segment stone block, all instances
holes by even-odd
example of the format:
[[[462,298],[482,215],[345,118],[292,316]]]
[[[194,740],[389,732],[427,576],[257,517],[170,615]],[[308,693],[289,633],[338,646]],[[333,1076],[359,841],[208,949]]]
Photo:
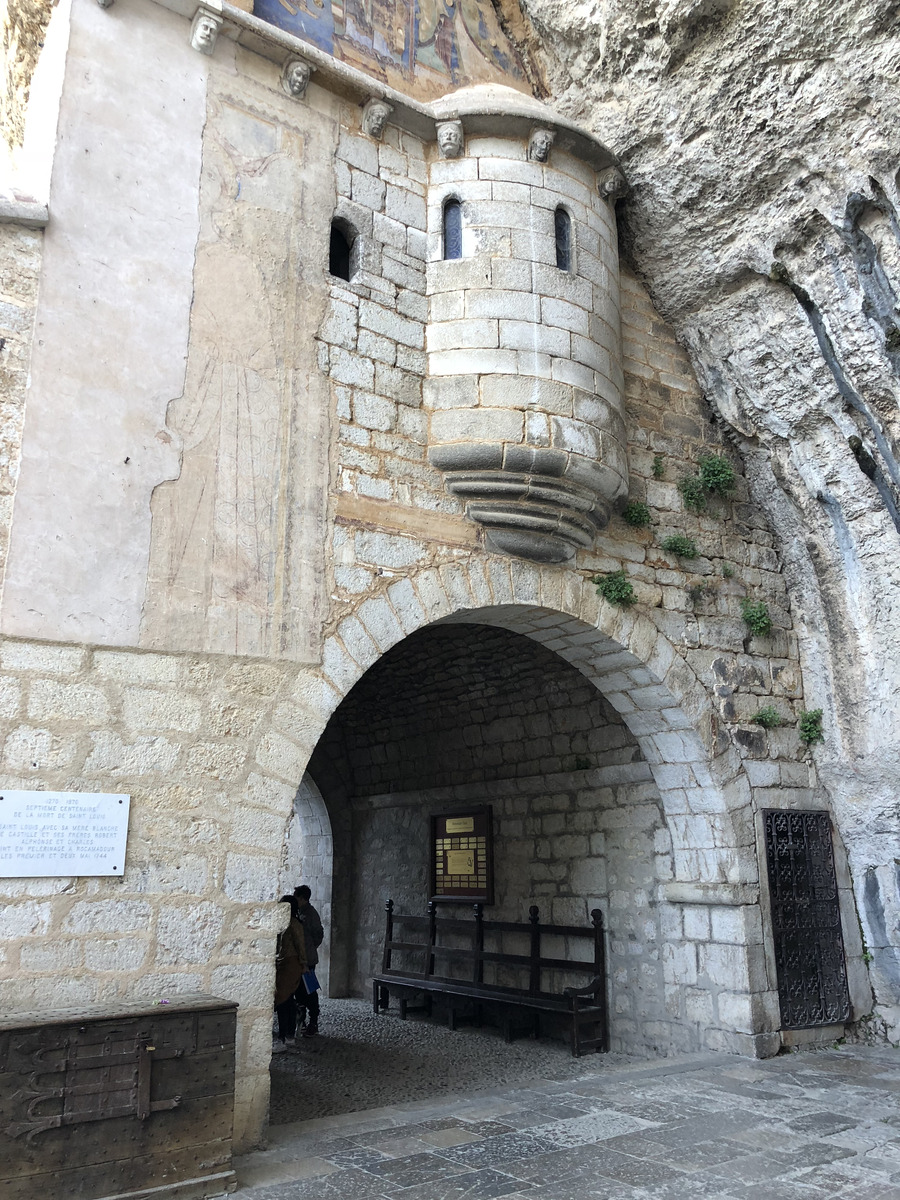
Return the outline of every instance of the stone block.
[[[684,937],[694,941],[708,941],[710,934],[710,926],[709,909],[705,906],[684,905],[683,910],[683,921]]]
[[[44,936],[48,932],[53,908],[49,902],[26,901],[15,903],[4,903],[0,908],[0,938],[7,939]]]
[[[60,973],[67,970],[72,972],[83,965],[83,946],[81,940],[69,939],[63,940],[54,939],[22,943],[19,953],[20,969],[24,971]]]
[[[426,548],[423,543],[407,537],[375,532],[361,531],[354,534],[354,548],[358,560],[376,566],[400,569],[422,562],[426,555]]]
[[[355,349],[356,343],[358,309],[354,306],[332,298],[325,318],[318,332],[318,336],[331,344],[340,346],[349,351]]]
[[[74,934],[145,932],[149,929],[152,916],[152,908],[148,902],[139,900],[109,899],[96,901],[78,901],[73,904],[63,923],[64,932]]]
[[[0,678],[0,718],[10,720],[14,718],[18,710],[22,693],[22,683],[14,677],[7,676]]]
[[[480,319],[464,319],[429,324],[427,331],[427,348],[429,352],[466,348],[495,348],[499,345],[498,320]]]
[[[281,848],[279,844],[270,855],[253,855],[230,852],[227,856],[223,887],[226,896],[240,903],[271,902],[273,893],[273,882],[277,877]],[[296,779],[302,778],[302,770]]]
[[[357,169],[351,169],[350,173],[351,187],[350,195],[355,202],[375,212],[380,212],[384,206],[385,196],[385,183],[376,176]]]
[[[457,159],[437,159],[431,162],[428,169],[429,173],[429,182],[434,186],[459,183],[476,180],[478,176],[478,161],[471,157],[461,157]]]
[[[425,406],[437,409],[444,408],[475,408],[478,404],[478,379],[468,375],[427,378],[423,383],[423,401]]]
[[[745,993],[723,992],[718,993],[716,1000],[719,1023],[731,1030],[748,1033],[753,1032],[753,1022],[751,996]]]
[[[506,291],[519,291],[531,293],[533,289],[532,282],[532,264],[526,261],[498,258],[494,258],[491,263],[491,282],[494,289]]]
[[[84,666],[86,659],[86,651],[81,647],[54,646],[40,643],[5,641],[0,650],[0,665],[5,670],[35,674],[70,675],[79,673]]]
[[[31,684],[28,706],[29,718],[42,722],[59,721],[75,721],[87,725],[104,723],[109,720],[110,712],[106,696],[99,688],[83,683],[67,683],[50,680],[38,679]]]
[[[133,742],[126,744],[116,732],[105,730],[90,734],[92,748],[85,763],[84,771],[88,774],[109,775],[116,778],[164,772],[169,772],[174,768],[180,748],[161,737],[143,736],[135,738]]]
[[[332,346],[330,353],[330,372],[332,379],[337,382],[366,389],[371,389],[374,383],[374,364],[363,356],[351,353],[338,346]]]
[[[83,947],[84,965],[88,970],[104,972],[120,972],[135,971],[142,967],[147,960],[150,947],[150,938],[149,933],[143,936],[136,935],[128,938],[104,938],[86,940]]]
[[[410,320],[383,306],[369,301],[360,301],[360,326],[371,330],[399,343],[417,349],[424,348],[424,326],[419,322]]]
[[[553,446],[577,454],[594,461],[603,461],[601,434],[588,424],[568,418],[554,416],[551,421],[551,437]]]
[[[367,392],[355,392],[353,402],[354,419],[361,427],[369,429],[387,431],[393,428],[396,422],[396,406],[392,400]]]
[[[529,321],[509,320],[501,320],[499,324],[500,344],[501,348],[528,351],[537,354],[563,356],[568,357],[570,353],[571,341],[569,333],[565,330],[555,329]]]
[[[270,729],[261,740],[256,749],[256,760],[262,769],[280,776],[282,779],[300,781],[309,759],[310,750],[299,746],[276,731]]]
[[[141,688],[125,688],[122,697],[123,720],[133,730],[176,730],[190,732],[199,729],[203,718],[203,700],[182,691],[165,691]]]
[[[747,951],[743,946],[713,943],[698,946],[699,964],[699,972],[719,987],[734,990],[749,990],[748,962]]]
[[[399,222],[404,226],[410,226],[424,230],[426,225],[426,206],[424,198],[409,190],[389,184],[386,189],[384,208],[386,216]]]
[[[478,288],[487,289],[491,288],[491,266],[490,259],[482,257],[476,257],[457,260],[440,260],[428,263],[426,270],[427,287],[429,295],[447,291],[459,291]]]
[[[54,735],[50,730],[21,726],[8,734],[3,751],[3,762],[10,770],[18,772],[29,772],[33,770],[52,771],[62,770],[72,765],[79,748],[74,738],[68,740]]]
[[[336,153],[337,158],[373,176],[378,176],[379,170],[378,151],[376,145],[366,138],[342,131]]]
[[[479,154],[479,178],[514,183],[540,188],[544,186],[544,167],[539,163],[527,161],[521,153],[521,147],[511,142],[505,142],[505,154],[498,146],[496,154],[484,148],[487,142],[494,139],[478,138],[469,141],[469,154]]]
[[[532,266],[533,290],[544,298],[552,311],[554,300],[563,302],[589,314],[593,308],[593,288],[591,282],[556,267],[537,262]],[[591,326],[587,325],[582,332],[587,333]],[[559,309],[560,313],[566,313],[566,309]]]
[[[555,358],[552,363],[552,378],[559,381],[588,392],[595,392],[595,374],[593,370],[583,364],[574,362],[564,358]]]
[[[464,318],[465,310],[465,291],[449,291],[435,294],[430,299],[430,320],[434,323]]]
[[[451,350],[434,352],[429,355],[429,365],[431,374],[435,376],[473,374],[518,374],[518,361],[516,352],[496,349],[474,349],[472,350]]]
[[[545,296],[540,302],[541,306],[541,319],[544,324],[565,329],[586,338],[589,331],[588,311],[568,301]]]
[[[396,344],[391,340],[376,334],[369,330],[362,330],[358,339],[357,348],[359,354],[374,361],[392,366],[396,359]],[[376,381],[376,390],[378,390]]]
[[[209,962],[222,934],[224,915],[220,906],[209,901],[201,901],[187,906],[162,906],[157,917],[157,962],[161,965],[196,964]]]
[[[507,320],[531,322],[538,325],[541,321],[541,303],[540,298],[524,291],[471,288],[465,294],[466,313],[467,317],[500,318]]]

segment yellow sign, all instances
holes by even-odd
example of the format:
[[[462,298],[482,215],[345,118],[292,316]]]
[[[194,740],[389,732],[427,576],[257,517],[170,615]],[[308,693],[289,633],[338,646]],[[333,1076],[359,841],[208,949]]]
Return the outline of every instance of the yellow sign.
[[[474,817],[468,817],[448,818],[446,819],[446,834],[453,834],[474,833]]]
[[[451,850],[445,852],[446,861],[445,874],[459,876],[467,876],[475,874],[475,854],[473,850]]]

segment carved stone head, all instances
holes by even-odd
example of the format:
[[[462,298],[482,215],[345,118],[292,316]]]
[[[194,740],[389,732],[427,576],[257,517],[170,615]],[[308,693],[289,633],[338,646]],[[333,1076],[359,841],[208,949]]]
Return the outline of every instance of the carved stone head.
[[[366,103],[363,111],[362,126],[365,133],[373,138],[380,139],[383,133],[388,117],[392,111],[392,106],[381,100],[373,98]]]
[[[555,134],[552,130],[538,127],[532,131],[529,142],[529,160],[544,163],[548,161]]]
[[[311,68],[304,60],[297,58],[291,58],[285,64],[282,75],[282,87],[286,93],[296,99],[303,99],[310,81]]]
[[[628,185],[622,172],[616,167],[609,167],[598,173],[598,189],[601,196],[606,199],[613,201],[625,195],[628,190]]]
[[[450,159],[459,157],[462,153],[464,137],[462,123],[457,120],[453,120],[437,123],[437,140],[441,158]]]
[[[211,55],[214,50],[218,34],[222,24],[222,19],[207,9],[201,7],[197,10],[192,24],[191,35],[191,47],[202,54]]]

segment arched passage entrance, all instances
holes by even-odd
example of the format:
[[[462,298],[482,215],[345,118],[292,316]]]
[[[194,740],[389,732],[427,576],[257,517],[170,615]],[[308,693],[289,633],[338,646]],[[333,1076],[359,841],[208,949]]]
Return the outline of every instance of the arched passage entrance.
[[[498,831],[498,855],[520,856],[520,885],[570,911],[593,895],[609,908],[614,897],[629,919],[612,950],[642,960],[636,974],[623,963],[617,977],[625,991],[613,998],[632,1048],[651,1053],[707,1047],[758,1053],[760,1036],[776,1027],[774,997],[766,977],[758,899],[758,881],[750,792],[739,757],[719,734],[707,695],[683,659],[648,620],[602,606],[586,589],[571,605],[578,614],[532,602],[457,606],[448,595],[444,612],[419,581],[402,580],[387,591],[404,590],[404,605],[370,600],[340,626],[326,653],[326,670],[346,697],[311,757],[310,771],[328,803],[335,840],[335,930],[357,928],[342,964],[333,963],[333,991],[363,991],[380,935],[380,911],[393,857],[407,856],[423,787],[431,804],[453,799],[452,789],[510,794],[510,780],[491,779],[482,760],[478,780],[419,778],[413,789],[391,775],[388,744],[378,747],[372,713],[386,715],[392,698],[402,700],[403,672],[387,684],[384,663],[404,658],[404,635],[429,631],[432,651],[442,637],[464,644],[466,627],[481,644],[488,629],[516,642],[521,660],[555,661],[573,679],[590,682],[592,701],[567,699],[566,711],[603,710],[602,728],[620,730],[638,778],[617,780],[657,814],[651,819],[612,799],[633,860],[643,858],[641,878],[631,869],[627,889],[609,886],[609,860],[590,851],[590,835],[605,832],[592,824],[606,802],[589,801],[587,791],[607,785],[584,775],[621,766],[580,751],[579,730],[555,731],[567,743],[558,754],[516,770],[513,798],[524,810],[519,817],[533,841],[541,837],[539,806],[548,804],[548,783],[565,797],[564,811],[546,812],[573,841],[549,849],[544,862],[533,848],[526,870],[515,824]],[[352,710],[367,728],[368,746],[334,745],[336,727]],[[354,848],[363,819],[370,822],[364,845],[377,848],[383,882]],[[647,820],[654,848],[634,852],[640,821]],[[415,756],[395,733],[389,751],[408,766]],[[509,728],[501,753],[538,735]],[[370,778],[361,794],[352,755],[363,755]],[[388,833],[386,813],[394,818],[406,810],[407,834]],[[642,1008],[643,1032],[627,1031],[628,1012]],[[567,895],[539,875],[565,874]],[[381,812],[381,829],[372,824],[374,810]],[[439,679],[430,679],[433,696],[439,693]],[[368,679],[362,670],[379,663]],[[419,882],[420,908],[427,896]]]

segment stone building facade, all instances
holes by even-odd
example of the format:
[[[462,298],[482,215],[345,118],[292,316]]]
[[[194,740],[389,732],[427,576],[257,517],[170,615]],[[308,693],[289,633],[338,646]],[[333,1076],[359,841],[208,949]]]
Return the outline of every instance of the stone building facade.
[[[613,1045],[646,1055],[705,1048],[769,1055],[799,1036],[782,1030],[763,840],[764,811],[831,809],[796,721],[821,698],[804,692],[804,664],[776,528],[749,495],[740,460],[708,406],[686,355],[617,251],[616,205],[625,181],[604,143],[491,69],[424,98],[230,4],[195,10],[146,0],[58,7],[53,37],[65,41],[49,205],[11,196],[0,224],[4,385],[0,696],[4,787],[129,793],[133,799],[124,877],[0,879],[0,997],[7,1012],[205,990],[240,1002],[236,1132],[244,1146],[258,1141],[266,1121],[277,895],[305,874],[330,925],[327,977],[332,994],[364,993],[376,959],[384,898],[417,910],[427,901],[427,816],[475,802],[494,806],[499,913],[522,920],[533,902],[551,917],[582,922],[599,906],[608,924]],[[853,1022],[874,1011],[853,886],[863,865],[835,822],[834,853]],[[733,492],[690,510],[678,484],[712,454],[734,467]],[[600,598],[594,579],[623,570],[635,597],[624,607]],[[754,637],[741,616],[742,599],[767,605],[771,631]],[[695,558],[661,548],[675,534],[696,543]],[[624,519],[625,500],[647,506],[649,526]],[[890,1023],[897,998],[882,986],[876,1011]],[[773,706],[783,723],[766,731],[753,718]]]

